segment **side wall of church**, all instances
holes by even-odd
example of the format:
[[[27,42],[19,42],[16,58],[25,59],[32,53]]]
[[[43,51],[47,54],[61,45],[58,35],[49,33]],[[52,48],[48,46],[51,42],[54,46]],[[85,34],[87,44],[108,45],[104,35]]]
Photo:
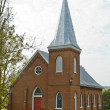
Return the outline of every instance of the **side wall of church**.
[[[80,95],[82,92],[82,99],[83,99],[82,103],[82,107],[80,107],[80,110],[102,110],[102,106],[103,106],[102,102],[103,98],[102,100],[103,96],[102,93],[102,89],[87,87],[80,87]],[[89,93],[89,108],[87,105],[87,96]],[[100,97],[101,103],[101,105],[99,105],[99,94],[101,98]],[[94,94],[95,96],[95,107],[94,104]],[[79,94],[79,98],[80,100],[80,96]]]

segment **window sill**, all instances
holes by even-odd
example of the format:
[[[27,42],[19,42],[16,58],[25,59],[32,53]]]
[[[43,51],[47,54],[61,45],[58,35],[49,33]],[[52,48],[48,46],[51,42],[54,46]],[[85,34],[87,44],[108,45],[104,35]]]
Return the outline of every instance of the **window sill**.
[[[84,107],[79,107],[82,108]]]
[[[91,106],[86,106],[89,108]]]
[[[56,108],[54,109],[58,109],[62,110],[64,108]]]
[[[59,74],[64,72],[56,72],[56,74]]]

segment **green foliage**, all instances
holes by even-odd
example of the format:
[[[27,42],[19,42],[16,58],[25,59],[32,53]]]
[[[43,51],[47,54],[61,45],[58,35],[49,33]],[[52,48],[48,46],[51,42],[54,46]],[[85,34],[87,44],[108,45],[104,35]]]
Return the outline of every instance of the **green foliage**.
[[[22,53],[23,49],[28,45],[28,42],[25,46],[24,41],[24,35],[19,35],[15,33],[15,27],[12,23],[13,19],[13,16],[11,12],[11,9],[7,8],[5,8],[5,10],[2,14],[1,16],[0,14],[0,110],[7,107],[8,99],[8,95],[10,86],[16,79],[17,73],[20,69],[20,67],[21,63],[19,62],[23,62],[23,64],[26,60],[26,58]]]
[[[8,104],[8,95],[10,86],[12,85],[18,76],[17,73],[19,73],[21,69],[25,64],[27,60],[25,56],[22,54],[24,49],[35,49],[42,44],[42,43],[36,46],[33,45],[37,42],[35,42],[35,37],[34,39],[30,38],[25,40],[24,37],[25,37],[25,33],[24,35],[20,35],[16,34],[15,30],[15,26],[13,24],[13,15],[9,6],[7,2],[7,0],[0,0],[0,110],[6,109]]]
[[[103,94],[104,94],[104,109],[110,109],[110,89],[106,90],[105,90]]]

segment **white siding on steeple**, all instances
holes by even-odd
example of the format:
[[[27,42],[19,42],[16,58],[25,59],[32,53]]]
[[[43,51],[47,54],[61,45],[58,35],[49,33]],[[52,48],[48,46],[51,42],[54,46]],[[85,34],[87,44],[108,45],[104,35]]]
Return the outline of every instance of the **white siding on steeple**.
[[[56,60],[56,72],[62,72],[63,66],[63,60],[61,56],[58,56]]]

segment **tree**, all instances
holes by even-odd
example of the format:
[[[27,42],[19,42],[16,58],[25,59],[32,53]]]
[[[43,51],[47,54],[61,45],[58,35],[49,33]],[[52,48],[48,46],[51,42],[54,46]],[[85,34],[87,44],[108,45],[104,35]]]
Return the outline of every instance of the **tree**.
[[[6,0],[0,0],[0,16],[3,14],[6,2]]]
[[[110,89],[106,89],[108,90],[105,90],[103,94],[104,94],[104,109],[110,109]]]
[[[20,35],[16,34],[15,30],[15,26],[12,23],[13,19],[13,15],[11,9],[12,8],[7,7],[6,4],[7,1],[5,0],[0,0],[0,110],[7,107],[8,99],[8,94],[10,85],[16,80],[17,74],[20,70],[21,65],[24,65],[26,61],[26,57],[22,54],[22,51],[25,49],[35,48],[39,46],[38,45],[34,47],[34,40],[33,43],[32,41],[30,46],[28,42],[25,41],[24,43],[24,39],[25,33],[24,35]]]

